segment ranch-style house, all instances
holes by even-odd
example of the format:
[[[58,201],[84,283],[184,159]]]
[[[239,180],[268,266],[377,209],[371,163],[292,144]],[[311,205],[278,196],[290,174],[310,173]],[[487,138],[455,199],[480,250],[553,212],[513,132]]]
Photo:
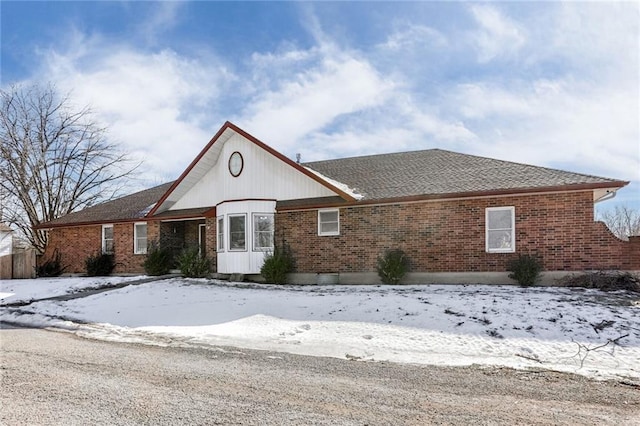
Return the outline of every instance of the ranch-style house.
[[[609,199],[629,182],[435,149],[301,163],[288,158],[228,121],[202,150],[177,180],[79,211],[42,224],[37,228],[48,230],[48,245],[42,259],[48,259],[57,249],[68,272],[83,273],[85,259],[98,251],[115,254],[116,273],[141,273],[148,248],[154,243],[176,251],[195,247],[212,261],[214,274],[240,274],[257,279],[265,257],[277,245],[287,245],[296,263],[291,282],[314,283],[325,278],[342,283],[379,282],[376,272],[377,258],[390,249],[402,249],[411,261],[407,282],[433,282],[508,283],[507,262],[520,254],[535,254],[542,260],[547,278],[567,272],[599,269],[640,270],[640,237],[631,237],[629,241],[618,240],[603,223],[594,221],[594,203]]]

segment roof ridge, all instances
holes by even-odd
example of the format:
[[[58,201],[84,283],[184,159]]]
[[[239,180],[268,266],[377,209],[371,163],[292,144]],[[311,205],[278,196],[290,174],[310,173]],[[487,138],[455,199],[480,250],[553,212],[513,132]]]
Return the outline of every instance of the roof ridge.
[[[397,152],[393,152],[373,154],[359,155],[351,157],[343,157],[331,159],[320,160],[301,163],[301,165],[306,166],[310,164],[314,164],[328,162],[357,159],[364,159],[377,157],[396,156],[415,153],[419,152],[436,151],[447,151],[439,148],[430,148],[428,149],[416,150]]]
[[[516,161],[502,159],[489,157],[484,155],[472,154],[439,148],[430,148],[428,149],[414,150],[398,152],[371,154],[348,157],[321,160],[309,162],[301,163],[304,166],[312,168],[314,167],[311,165],[335,163],[351,160],[364,160],[385,157],[408,155],[419,153],[434,152],[440,152],[490,161],[496,163],[501,163],[533,168],[534,169],[542,169],[558,173],[571,174],[590,178],[603,179],[616,182],[621,180],[608,177],[578,172],[547,166],[541,166],[533,164]]]

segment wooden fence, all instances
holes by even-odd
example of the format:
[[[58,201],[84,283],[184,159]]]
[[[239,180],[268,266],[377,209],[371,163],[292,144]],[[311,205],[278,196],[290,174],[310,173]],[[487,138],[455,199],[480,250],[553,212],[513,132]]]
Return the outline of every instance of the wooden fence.
[[[10,253],[5,255],[0,255],[0,280],[12,279],[13,275],[13,271],[12,260],[13,257]]]
[[[8,255],[0,256],[0,279],[15,279],[34,278],[35,276],[36,258],[36,250],[32,248],[18,248],[14,247],[12,254]]]

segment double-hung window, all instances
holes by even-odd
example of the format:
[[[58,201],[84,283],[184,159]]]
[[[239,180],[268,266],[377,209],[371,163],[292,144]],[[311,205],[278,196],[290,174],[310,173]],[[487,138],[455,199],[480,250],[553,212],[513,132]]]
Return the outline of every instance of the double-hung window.
[[[273,214],[253,213],[253,251],[268,251],[273,250],[274,244],[273,245],[274,225],[274,218]]]
[[[339,235],[340,231],[339,216],[339,209],[332,209],[330,210],[318,210],[318,235],[323,236],[334,236]]]
[[[224,251],[224,219],[222,216],[217,218],[217,251],[219,252]]]
[[[246,215],[242,214],[242,215],[228,215],[229,225],[229,251],[246,251]]]
[[[515,252],[515,207],[493,207],[486,209],[486,251],[492,253],[506,253]]]
[[[134,223],[134,254],[147,254],[147,223],[142,222],[140,223]]]
[[[113,225],[103,225],[102,228],[102,253],[107,254],[114,254],[114,230]]]

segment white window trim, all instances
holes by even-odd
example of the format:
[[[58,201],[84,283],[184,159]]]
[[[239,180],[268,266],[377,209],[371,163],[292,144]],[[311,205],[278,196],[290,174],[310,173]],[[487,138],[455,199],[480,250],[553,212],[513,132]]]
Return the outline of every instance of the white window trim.
[[[225,232],[224,228],[225,224],[224,216],[218,216],[216,219],[216,252],[224,252],[225,248]],[[222,229],[220,229],[220,221],[222,221]]]
[[[114,228],[113,224],[104,224],[103,226],[102,224],[101,237],[101,249],[102,253],[107,254],[113,254],[114,250],[110,252],[107,252],[106,248],[105,229],[109,229],[108,228],[112,229],[112,239],[111,237],[112,245],[112,249],[114,249],[114,241],[115,239]]]
[[[134,238],[133,243],[134,245],[133,250],[134,254],[147,254],[147,249],[143,250],[139,250],[137,242],[138,244],[137,226],[142,225],[143,225],[147,226],[147,232],[149,231],[148,230],[147,222],[137,222],[135,223],[134,224]],[[147,241],[148,243],[148,237],[144,237]]]
[[[255,213],[255,211],[252,215],[252,250],[255,252],[266,252],[273,251],[274,249],[275,218],[273,213]],[[255,226],[255,216],[269,216],[272,218],[272,222],[274,226],[272,233],[272,237],[271,241],[272,243],[271,247],[262,247],[256,248],[256,240],[255,235],[256,231]]]
[[[340,213],[339,209],[322,209],[318,210],[317,221],[317,228],[319,236],[336,236],[340,235]],[[326,213],[329,212],[337,212],[337,231],[325,232],[321,232],[321,213]]]
[[[248,252],[247,235],[248,228],[247,219],[247,214],[227,214],[227,220],[228,224],[227,227],[229,240],[228,238],[228,252]],[[231,226],[231,217],[243,217],[245,226],[244,227],[244,239],[245,243],[243,249],[233,249],[231,242],[232,235]]]
[[[505,207],[490,207],[485,209],[485,247],[487,253],[512,253],[516,251],[515,224],[515,206],[507,206]],[[489,229],[489,218],[490,212],[497,211],[504,211],[507,210],[511,212],[511,228],[510,233],[511,243],[510,247],[506,248],[489,248],[489,232],[496,229]]]

